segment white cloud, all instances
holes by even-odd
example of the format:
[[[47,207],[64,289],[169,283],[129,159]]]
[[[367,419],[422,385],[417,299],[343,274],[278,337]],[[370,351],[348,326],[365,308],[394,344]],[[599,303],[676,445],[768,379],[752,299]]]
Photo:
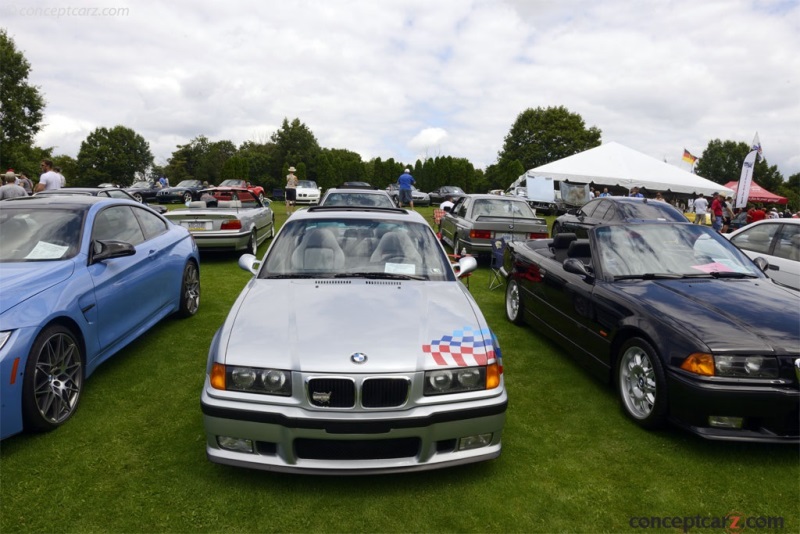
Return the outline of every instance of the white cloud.
[[[767,159],[786,176],[800,171],[800,98],[800,7],[797,2],[734,0],[656,0],[649,2],[573,0],[397,0],[382,2],[347,0],[268,1],[260,3],[180,0],[169,4],[142,0],[130,6],[125,17],[66,17],[24,16],[8,11],[2,22],[32,66],[31,80],[46,95],[45,126],[37,141],[73,156],[91,129],[124,124],[146,137],[158,162],[165,162],[175,147],[199,135],[239,142],[267,137],[287,118],[298,118],[310,127],[323,146],[352,149],[366,158],[377,156],[411,162],[427,150],[468,159],[480,167],[493,163],[516,116],[527,108],[563,105],[603,131],[603,140],[620,142],[650,155],[678,163],[684,147],[698,155],[712,138],[749,142],[758,130]]]

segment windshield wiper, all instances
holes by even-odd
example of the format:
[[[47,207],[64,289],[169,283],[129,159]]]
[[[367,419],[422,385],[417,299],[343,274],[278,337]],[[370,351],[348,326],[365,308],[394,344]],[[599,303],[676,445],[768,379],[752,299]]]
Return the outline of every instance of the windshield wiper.
[[[628,275],[624,275],[614,276],[614,280],[642,279],[643,280],[670,279],[680,279],[685,276],[680,274],[674,273],[644,273],[642,274]]]
[[[352,272],[350,273],[340,273],[333,276],[336,278],[357,278],[380,279],[412,280],[426,280],[426,277],[419,275],[413,275],[397,273],[373,272]]]
[[[731,271],[713,271],[709,273],[712,277],[719,278],[757,278],[757,276],[750,273],[739,272]]]
[[[292,273],[288,274],[282,274],[266,275],[260,278],[265,279],[299,279],[318,278],[322,276],[318,274],[309,274]]]

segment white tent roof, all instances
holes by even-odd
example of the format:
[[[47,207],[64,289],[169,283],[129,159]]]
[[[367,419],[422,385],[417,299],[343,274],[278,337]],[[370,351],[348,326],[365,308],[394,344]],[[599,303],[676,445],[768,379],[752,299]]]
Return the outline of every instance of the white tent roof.
[[[721,185],[641,153],[615,142],[609,142],[591,149],[529,170],[517,181],[522,181],[528,176],[540,176],[573,183],[592,183],[596,185],[621,186],[629,189],[635,186],[644,187],[652,191],[670,191],[675,193],[712,195],[715,191],[727,195],[733,195],[733,191]]]

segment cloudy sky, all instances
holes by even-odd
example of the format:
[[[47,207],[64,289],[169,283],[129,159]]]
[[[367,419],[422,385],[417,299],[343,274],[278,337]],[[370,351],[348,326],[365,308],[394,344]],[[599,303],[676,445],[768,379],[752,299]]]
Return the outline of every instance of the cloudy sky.
[[[0,22],[32,65],[30,82],[40,87],[47,101],[45,127],[36,142],[56,148],[55,153],[76,156],[81,142],[95,127],[125,125],[148,140],[157,162],[164,165],[175,147],[203,134],[212,140],[266,141],[285,119],[298,118],[312,130],[323,147],[355,150],[366,160],[378,156],[408,162],[426,156],[466,157],[479,168],[493,163],[515,118],[527,108],[564,106],[601,130],[603,142],[615,141],[688,170],[681,158],[684,147],[698,157],[711,139],[751,142],[757,131],[768,163],[776,165],[785,177],[800,171],[800,0],[267,0],[252,2],[93,0],[9,0],[0,7]]]

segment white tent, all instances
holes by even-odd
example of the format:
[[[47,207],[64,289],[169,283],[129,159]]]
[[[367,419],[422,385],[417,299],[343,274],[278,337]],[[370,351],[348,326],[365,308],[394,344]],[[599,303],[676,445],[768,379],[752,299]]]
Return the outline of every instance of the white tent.
[[[690,194],[702,194],[710,196],[715,192],[733,196],[733,191],[721,185],[641,153],[615,142],[610,142],[585,151],[529,170],[514,183],[524,182],[527,177],[539,176],[572,183],[593,183],[600,186],[620,186],[630,189],[635,186],[644,187],[649,191],[657,191]]]

